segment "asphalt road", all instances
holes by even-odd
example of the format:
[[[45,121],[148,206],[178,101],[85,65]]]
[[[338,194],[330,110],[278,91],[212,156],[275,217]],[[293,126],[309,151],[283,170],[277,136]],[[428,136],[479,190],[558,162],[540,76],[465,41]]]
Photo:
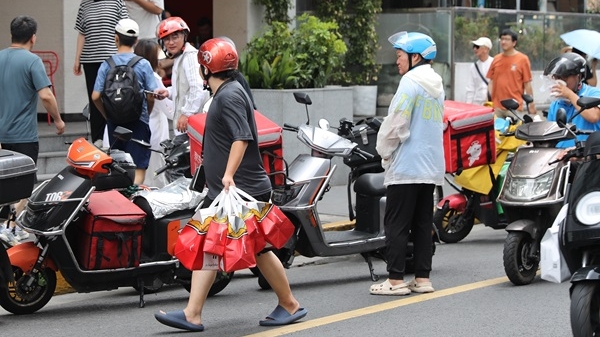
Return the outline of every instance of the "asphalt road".
[[[367,292],[371,283],[366,263],[357,255],[334,258],[297,258],[288,275],[295,295],[309,311],[308,316],[299,323],[279,328],[260,327],[257,323],[275,307],[275,296],[269,291],[259,290],[256,280],[248,270],[240,272],[223,292],[207,301],[204,316],[205,332],[187,335],[224,336],[380,336],[570,336],[568,283],[552,284],[537,278],[531,285],[515,287],[505,277],[502,264],[502,251],[505,232],[477,225],[472,232],[462,243],[439,245],[434,260],[434,269],[431,276],[436,292],[429,294],[415,294],[403,297],[372,296]],[[189,295],[183,288],[170,287],[156,294],[146,295],[146,308],[137,308],[138,298],[132,288],[88,294],[69,294],[54,297],[48,305],[34,315],[14,316],[0,309],[0,331],[2,336],[149,336],[179,335],[179,331],[160,324],[153,319],[154,311],[182,309]],[[385,279],[385,264],[376,260],[375,269]]]

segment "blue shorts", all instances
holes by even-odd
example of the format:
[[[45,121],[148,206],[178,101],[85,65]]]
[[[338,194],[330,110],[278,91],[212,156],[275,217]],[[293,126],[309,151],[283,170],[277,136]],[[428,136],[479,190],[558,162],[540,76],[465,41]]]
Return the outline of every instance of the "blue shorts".
[[[137,169],[147,169],[149,165],[151,150],[133,141],[124,142],[115,138],[112,134],[117,126],[109,121],[107,121],[107,125],[109,142],[112,148],[121,150],[130,154],[135,164]],[[151,132],[148,124],[147,124],[139,120],[135,122],[123,125],[121,126],[132,131],[132,139],[141,140],[149,144],[150,140]]]

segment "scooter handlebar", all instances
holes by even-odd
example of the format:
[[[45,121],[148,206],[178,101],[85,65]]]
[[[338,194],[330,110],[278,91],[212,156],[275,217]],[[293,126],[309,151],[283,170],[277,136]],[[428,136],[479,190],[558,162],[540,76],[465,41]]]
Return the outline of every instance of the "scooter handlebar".
[[[283,129],[287,131],[290,131],[297,132],[299,128],[297,126],[293,126],[286,123],[283,124]]]
[[[364,157],[364,159],[371,159],[375,157],[374,155],[361,149],[357,147],[352,151],[359,155]]]
[[[127,173],[127,171],[116,163],[114,162],[111,164],[111,168],[120,173],[126,175]]]

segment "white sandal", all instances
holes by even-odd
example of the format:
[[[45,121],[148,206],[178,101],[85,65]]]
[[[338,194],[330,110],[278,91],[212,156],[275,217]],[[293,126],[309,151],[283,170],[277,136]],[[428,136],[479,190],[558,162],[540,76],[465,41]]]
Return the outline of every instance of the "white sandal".
[[[397,296],[410,295],[411,291],[408,284],[404,282],[400,284],[395,286],[390,283],[389,278],[384,282],[379,284],[375,284],[370,287],[370,294],[375,295],[390,295]]]
[[[430,293],[435,291],[433,287],[431,282],[418,282],[415,280],[413,280],[408,283],[408,288],[412,291],[418,293]]]

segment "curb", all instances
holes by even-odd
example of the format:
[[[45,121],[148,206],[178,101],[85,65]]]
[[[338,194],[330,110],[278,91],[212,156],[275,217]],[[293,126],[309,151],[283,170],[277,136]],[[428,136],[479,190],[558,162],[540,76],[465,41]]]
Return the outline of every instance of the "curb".
[[[323,224],[323,231],[339,231],[353,229],[355,221],[342,220]],[[57,284],[56,289],[54,293],[54,296],[63,294],[74,293],[75,291],[66,281],[63,277],[59,271],[56,276],[57,278]]]

